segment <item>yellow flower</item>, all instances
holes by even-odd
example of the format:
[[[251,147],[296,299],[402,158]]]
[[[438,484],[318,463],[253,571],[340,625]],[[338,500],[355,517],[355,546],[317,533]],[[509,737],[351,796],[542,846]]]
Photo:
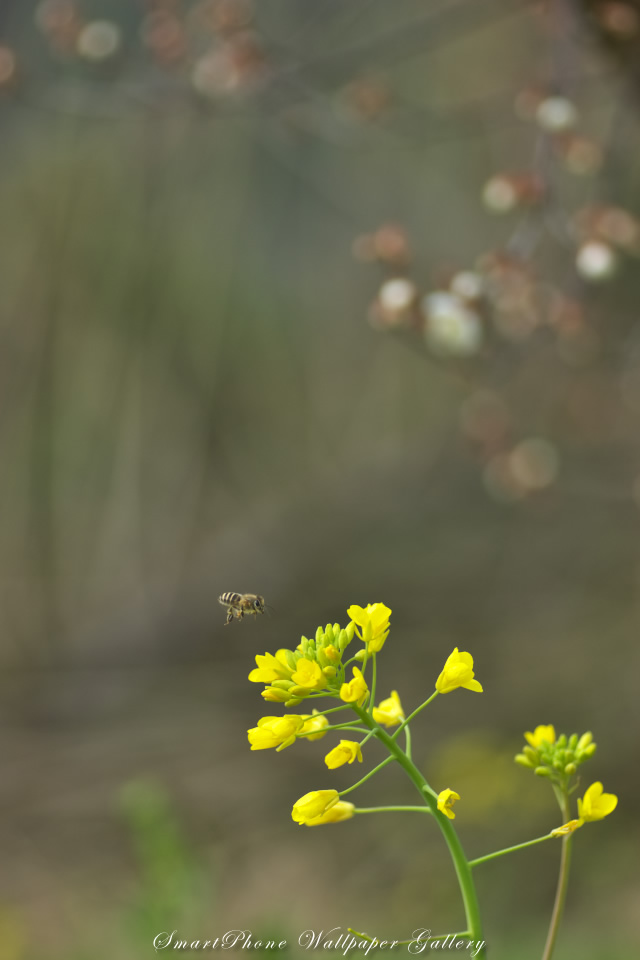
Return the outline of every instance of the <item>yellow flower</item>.
[[[287,663],[285,650],[278,650],[275,656],[267,652],[263,656],[259,655],[255,656],[257,668],[251,671],[248,678],[251,682],[271,683],[275,679],[290,679],[292,671]]]
[[[360,744],[354,741],[345,740],[341,740],[339,745],[329,752],[325,757],[325,763],[329,769],[335,769],[347,763],[352,764],[356,759],[360,762],[363,762],[362,754]]]
[[[367,643],[368,653],[375,653],[380,651],[387,637],[389,629],[389,618],[392,612],[390,608],[381,603],[374,604],[368,604],[366,608],[356,605],[350,606],[347,611],[348,615],[355,624],[358,635],[363,642]]]
[[[373,709],[372,714],[375,722],[386,726],[393,726],[405,719],[400,699],[397,691],[392,691],[391,696],[385,700],[381,701],[379,705]]]
[[[436,690],[443,695],[461,687],[477,692],[482,692],[482,685],[474,679],[473,658],[468,652],[459,652],[457,647],[448,658],[442,671],[436,682]]]
[[[340,690],[340,698],[347,703],[351,703],[355,702],[358,706],[362,706],[366,699],[369,691],[363,675],[359,668],[353,666],[353,679],[347,683],[343,683]]]
[[[326,679],[319,664],[306,658],[302,658],[297,661],[296,670],[291,676],[293,683],[298,687],[308,690],[322,689],[326,684]]]
[[[305,821],[306,826],[314,826],[329,823],[339,822],[353,817],[355,808],[355,804],[345,801],[338,801],[321,815],[311,820]]]
[[[555,742],[556,738],[555,729],[553,725],[540,725],[535,728],[533,733],[527,731],[524,735],[531,747],[538,749],[544,741],[551,745]]]
[[[437,804],[438,810],[450,819],[455,819],[455,814],[452,809],[453,804],[460,799],[460,795],[448,788],[439,793],[437,800]]]
[[[618,801],[617,795],[603,793],[603,786],[601,782],[596,782],[587,789],[582,799],[578,799],[578,810],[579,818],[586,822],[601,820],[612,812],[616,808]]]
[[[551,831],[551,837],[559,837],[569,835],[582,826],[584,821],[581,819],[574,819],[569,821],[565,824]]]
[[[264,717],[258,720],[257,727],[248,730],[248,739],[251,745],[251,750],[257,750],[275,748],[279,751],[289,746],[295,741],[297,733],[301,731],[305,722],[303,717],[298,715],[289,715],[282,717]]]
[[[307,739],[311,741],[319,740],[326,735],[326,729],[329,725],[329,722],[325,715],[319,714],[316,710],[312,710],[312,715],[302,715],[305,721],[300,732]]]
[[[321,817],[332,807],[338,802],[339,794],[334,788],[330,790],[312,791],[306,794],[295,803],[292,810],[292,819],[299,824],[303,824]]]

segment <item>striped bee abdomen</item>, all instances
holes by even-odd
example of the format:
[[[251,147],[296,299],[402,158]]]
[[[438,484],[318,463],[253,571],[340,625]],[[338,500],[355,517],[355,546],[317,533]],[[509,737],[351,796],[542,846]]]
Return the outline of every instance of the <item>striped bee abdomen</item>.
[[[234,592],[226,592],[219,596],[219,603],[226,605],[238,604],[242,599],[242,595],[238,593]]]

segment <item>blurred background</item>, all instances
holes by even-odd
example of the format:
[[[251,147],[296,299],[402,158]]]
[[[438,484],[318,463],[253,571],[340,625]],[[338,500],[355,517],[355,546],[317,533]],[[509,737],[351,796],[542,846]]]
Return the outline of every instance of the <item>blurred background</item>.
[[[291,804],[308,790],[353,783],[353,768],[326,775],[327,741],[251,754],[245,733],[268,709],[246,678],[257,654],[296,644],[326,621],[345,623],[348,605],[382,601],[393,609],[392,632],[381,661],[380,695],[397,688],[406,708],[423,701],[454,646],[472,652],[485,693],[441,699],[414,724],[414,757],[433,784],[460,792],[457,825],[470,857],[537,836],[559,824],[551,790],[512,762],[526,731],[550,722],[568,733],[592,730],[599,750],[583,774],[621,797],[615,816],[579,834],[558,958],[629,958],[640,935],[637,794],[640,592],[640,169],[640,5],[634,0],[350,0],[41,0],[2,1],[0,11],[0,956],[4,960],[131,960],[151,955],[154,934],[176,928],[194,940],[241,927],[294,942],[301,930],[351,926],[399,940],[418,927],[459,930],[462,910],[446,849],[435,831],[400,813],[309,831],[291,823]],[[560,846],[547,844],[480,867],[477,880],[493,957],[540,957],[554,894]],[[226,627],[217,596],[226,590],[262,593],[273,613]],[[411,785],[392,768],[358,792],[359,805],[414,802]]]

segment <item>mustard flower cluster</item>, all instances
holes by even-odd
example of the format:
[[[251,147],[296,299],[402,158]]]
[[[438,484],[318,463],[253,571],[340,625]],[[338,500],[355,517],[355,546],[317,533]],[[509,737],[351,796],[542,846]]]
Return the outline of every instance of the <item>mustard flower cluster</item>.
[[[263,717],[247,733],[252,750],[275,749],[278,753],[300,739],[317,740],[331,730],[353,730],[364,735],[363,740],[343,739],[324,756],[328,770],[363,762],[362,746],[373,736],[381,738],[381,729],[397,727],[399,734],[408,724],[398,690],[375,704],[375,666],[372,691],[364,677],[367,666],[382,649],[389,635],[391,609],[381,602],[365,606],[353,605],[348,608],[349,623],[344,629],[337,623],[318,628],[313,640],[303,636],[296,650],[284,649],[256,656],[256,667],[249,675],[250,681],[266,684],[262,695],[265,700],[293,707],[312,697],[333,697],[343,704],[322,712]],[[294,805],[292,816],[296,823],[312,826],[349,819],[357,811],[353,804],[342,800],[335,789],[309,792]],[[436,695],[449,693],[459,688],[482,692],[482,685],[475,679],[472,656],[455,648],[447,659],[435,685],[435,691],[409,718],[422,710]],[[433,811],[449,820],[454,819],[453,805],[461,796],[447,787],[438,794],[432,791]],[[357,713],[356,719],[332,726],[326,716],[350,707]],[[345,651],[356,635],[365,645],[348,660],[344,659]]]
[[[560,793],[568,796],[576,787],[570,788],[571,778],[577,773],[578,767],[593,756],[597,748],[590,731],[582,735],[574,734],[568,737],[564,733],[557,738],[554,725],[538,725],[534,731],[524,733],[527,743],[520,754],[516,755],[515,760],[521,766],[532,769],[536,775],[549,779]],[[577,800],[578,818],[569,821],[551,832],[553,837],[564,837],[571,834],[585,823],[600,820],[610,814],[617,807],[618,799],[614,794],[604,794],[602,782],[594,782],[586,791],[583,797]]]
[[[353,638],[357,625],[352,621],[345,629],[338,624],[327,624],[324,629],[319,627],[313,640],[303,636],[296,650],[281,649],[276,652],[275,656],[267,652],[264,656],[256,656],[257,667],[249,673],[249,681],[267,684],[261,695],[269,702],[282,703],[286,706],[296,706],[304,699],[321,691],[326,695],[337,696],[344,681],[344,667],[342,663],[342,655]],[[360,686],[357,699],[364,695]]]
[[[451,821],[455,820],[454,806],[462,797],[451,787],[435,790],[412,760],[410,722],[439,696],[461,689],[483,693],[483,687],[476,678],[472,654],[455,648],[446,660],[429,697],[406,715],[397,689],[376,703],[377,659],[389,636],[391,610],[382,603],[348,607],[349,623],[344,629],[337,623],[318,628],[313,640],[303,636],[298,647],[257,656],[249,680],[266,685],[261,694],[266,701],[294,707],[311,698],[333,698],[339,704],[320,711],[263,717],[247,733],[252,750],[274,749],[278,753],[299,739],[318,740],[330,732],[355,734],[356,738],[342,739],[325,754],[324,762],[329,771],[363,763],[363,748],[371,741],[386,748],[388,756],[346,790],[324,789],[309,791],[293,804],[292,821],[309,827],[345,821],[357,814],[406,811],[428,813],[439,826],[454,864],[464,906],[467,926],[463,936],[483,950],[482,925],[472,872],[481,863],[553,838],[563,838],[558,888],[547,944],[554,944],[568,878],[570,836],[586,823],[603,819],[617,807],[617,796],[605,793],[601,782],[592,783],[577,801],[577,817],[571,820],[571,796],[576,790],[574,779],[579,767],[594,755],[596,747],[591,733],[556,736],[554,725],[540,725],[525,734],[526,744],[514,760],[551,783],[565,822],[545,835],[468,861]],[[393,760],[405,771],[421,797],[421,806],[385,806],[359,809],[343,796],[357,788]],[[348,659],[344,659],[348,646],[357,635],[364,646]]]
[[[574,734],[568,737],[564,733],[556,738],[554,725],[538,725],[534,731],[524,733],[527,744],[515,758],[516,762],[522,766],[534,769],[536,775],[545,777],[561,785],[565,782],[566,778],[575,774],[579,766],[594,755],[597,748],[590,731],[582,735]]]

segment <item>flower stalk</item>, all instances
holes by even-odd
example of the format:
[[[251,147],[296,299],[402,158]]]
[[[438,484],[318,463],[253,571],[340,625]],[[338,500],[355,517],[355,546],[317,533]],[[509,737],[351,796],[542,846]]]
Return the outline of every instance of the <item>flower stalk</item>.
[[[330,733],[357,733],[360,740],[343,739],[325,754],[325,766],[331,771],[346,764],[363,763],[366,744],[375,739],[386,748],[387,756],[351,786],[339,792],[335,789],[312,790],[293,805],[292,820],[308,827],[340,823],[360,814],[391,812],[415,812],[429,815],[436,821],[446,843],[455,870],[466,919],[466,932],[427,938],[424,944],[456,938],[470,940],[475,948],[474,957],[485,957],[481,917],[472,870],[483,863],[555,838],[562,838],[560,865],[555,901],[542,960],[551,960],[567,894],[573,833],[585,824],[604,819],[617,807],[617,796],[605,793],[602,782],[592,783],[577,804],[577,819],[571,819],[570,798],[575,791],[577,769],[597,751],[591,732],[557,736],[553,724],[542,724],[525,733],[526,743],[514,761],[548,783],[556,795],[565,822],[543,836],[468,860],[452,822],[457,817],[453,806],[462,798],[451,785],[434,789],[412,760],[410,722],[438,697],[460,689],[481,693],[484,689],[475,677],[473,656],[456,648],[449,655],[430,695],[406,717],[398,690],[376,703],[378,676],[377,657],[389,636],[391,610],[381,603],[349,607],[350,624],[344,629],[337,623],[318,628],[312,638],[303,637],[295,650],[280,649],[274,654],[258,655],[249,680],[267,685],[261,694],[267,702],[295,708],[307,699],[332,698],[341,704],[325,710],[264,717],[247,733],[252,750],[274,749],[277,753],[302,740],[315,741]],[[400,766],[420,795],[421,805],[390,805],[359,808],[345,798],[393,761]],[[343,655],[356,636],[365,645],[352,658]],[[351,709],[351,720],[329,721],[328,714]],[[377,939],[358,934],[361,939],[373,942]],[[398,740],[404,732],[404,750]]]

